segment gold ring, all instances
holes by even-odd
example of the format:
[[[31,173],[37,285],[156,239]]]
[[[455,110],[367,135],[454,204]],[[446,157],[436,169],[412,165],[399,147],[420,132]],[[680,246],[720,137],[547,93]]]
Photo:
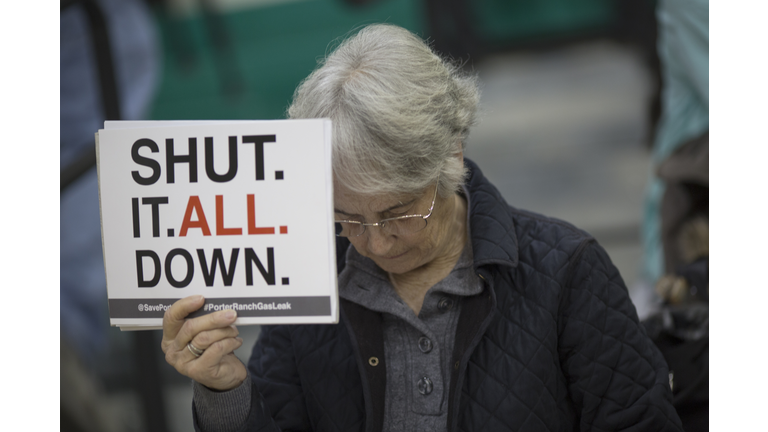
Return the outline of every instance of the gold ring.
[[[187,344],[187,348],[195,357],[199,357],[203,354],[205,350],[204,349],[200,349],[194,346],[191,342],[191,341]]]

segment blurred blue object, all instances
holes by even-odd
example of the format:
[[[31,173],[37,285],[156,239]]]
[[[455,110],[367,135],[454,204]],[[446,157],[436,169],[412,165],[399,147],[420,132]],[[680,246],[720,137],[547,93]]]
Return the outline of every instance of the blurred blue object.
[[[709,17],[708,0],[660,0],[657,7],[657,15],[659,32],[658,51],[662,67],[662,103],[661,116],[652,152],[652,166],[645,201],[643,229],[644,260],[642,274],[645,280],[653,285],[665,271],[661,239],[660,203],[665,190],[664,183],[655,175],[659,165],[686,142],[703,134],[709,127]]]
[[[61,332],[74,346],[83,360],[90,361],[106,347],[106,331],[109,325],[105,279],[102,253],[96,169],[91,169],[62,191],[60,205],[60,318]],[[87,153],[93,151],[95,132],[102,127],[105,117],[93,45],[91,28],[82,4],[76,3],[61,11],[60,22],[60,166],[62,170]],[[123,119],[140,119],[145,117],[157,85],[160,60],[156,30],[149,10],[142,0],[101,0],[96,2],[104,16],[111,46],[120,110]]]

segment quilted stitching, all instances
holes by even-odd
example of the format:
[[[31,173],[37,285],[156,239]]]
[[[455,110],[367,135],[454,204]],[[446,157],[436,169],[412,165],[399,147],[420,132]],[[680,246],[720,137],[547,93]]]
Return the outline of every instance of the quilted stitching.
[[[255,382],[263,397],[267,410],[285,430],[314,430],[337,431],[362,430],[365,419],[361,396],[362,392],[356,362],[347,335],[342,326],[264,326],[259,341],[255,347],[249,366]],[[339,411],[340,406],[346,410],[346,416],[330,415]],[[336,362],[328,362],[328,358],[337,358]]]
[[[487,330],[472,353],[461,384],[459,430],[567,431],[572,430],[682,430],[671,403],[663,359],[644,334],[619,274],[602,249],[587,234],[566,223],[509,207],[471,161],[466,161],[472,173],[469,183],[472,211],[471,230],[476,267],[490,276],[490,284],[496,293],[495,312]],[[363,430],[365,426],[363,391],[355,356],[344,325],[327,326],[280,326],[264,330],[249,366],[269,411],[284,429]]]

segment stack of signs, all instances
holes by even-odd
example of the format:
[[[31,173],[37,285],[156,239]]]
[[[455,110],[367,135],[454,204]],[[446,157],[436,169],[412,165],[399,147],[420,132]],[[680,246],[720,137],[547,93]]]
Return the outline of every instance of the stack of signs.
[[[111,325],[127,330],[161,328],[163,313],[177,300],[197,293],[205,297],[205,305],[189,317],[235,308],[239,324],[338,323],[338,305],[330,141],[330,120],[108,122],[96,135],[102,236]]]

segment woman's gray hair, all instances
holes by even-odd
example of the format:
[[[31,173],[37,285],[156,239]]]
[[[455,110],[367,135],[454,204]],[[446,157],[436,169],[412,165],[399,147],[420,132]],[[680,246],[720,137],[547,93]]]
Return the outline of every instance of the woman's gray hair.
[[[459,67],[441,58],[421,39],[403,28],[385,24],[366,26],[356,34],[342,42],[296,89],[288,114],[289,118],[330,118],[333,122],[333,167],[335,180],[354,192],[367,195],[390,194],[418,194],[439,178],[439,194],[445,197],[457,191],[464,180],[466,170],[457,155],[464,147],[470,126],[475,125],[479,94],[476,78],[463,73]]]

